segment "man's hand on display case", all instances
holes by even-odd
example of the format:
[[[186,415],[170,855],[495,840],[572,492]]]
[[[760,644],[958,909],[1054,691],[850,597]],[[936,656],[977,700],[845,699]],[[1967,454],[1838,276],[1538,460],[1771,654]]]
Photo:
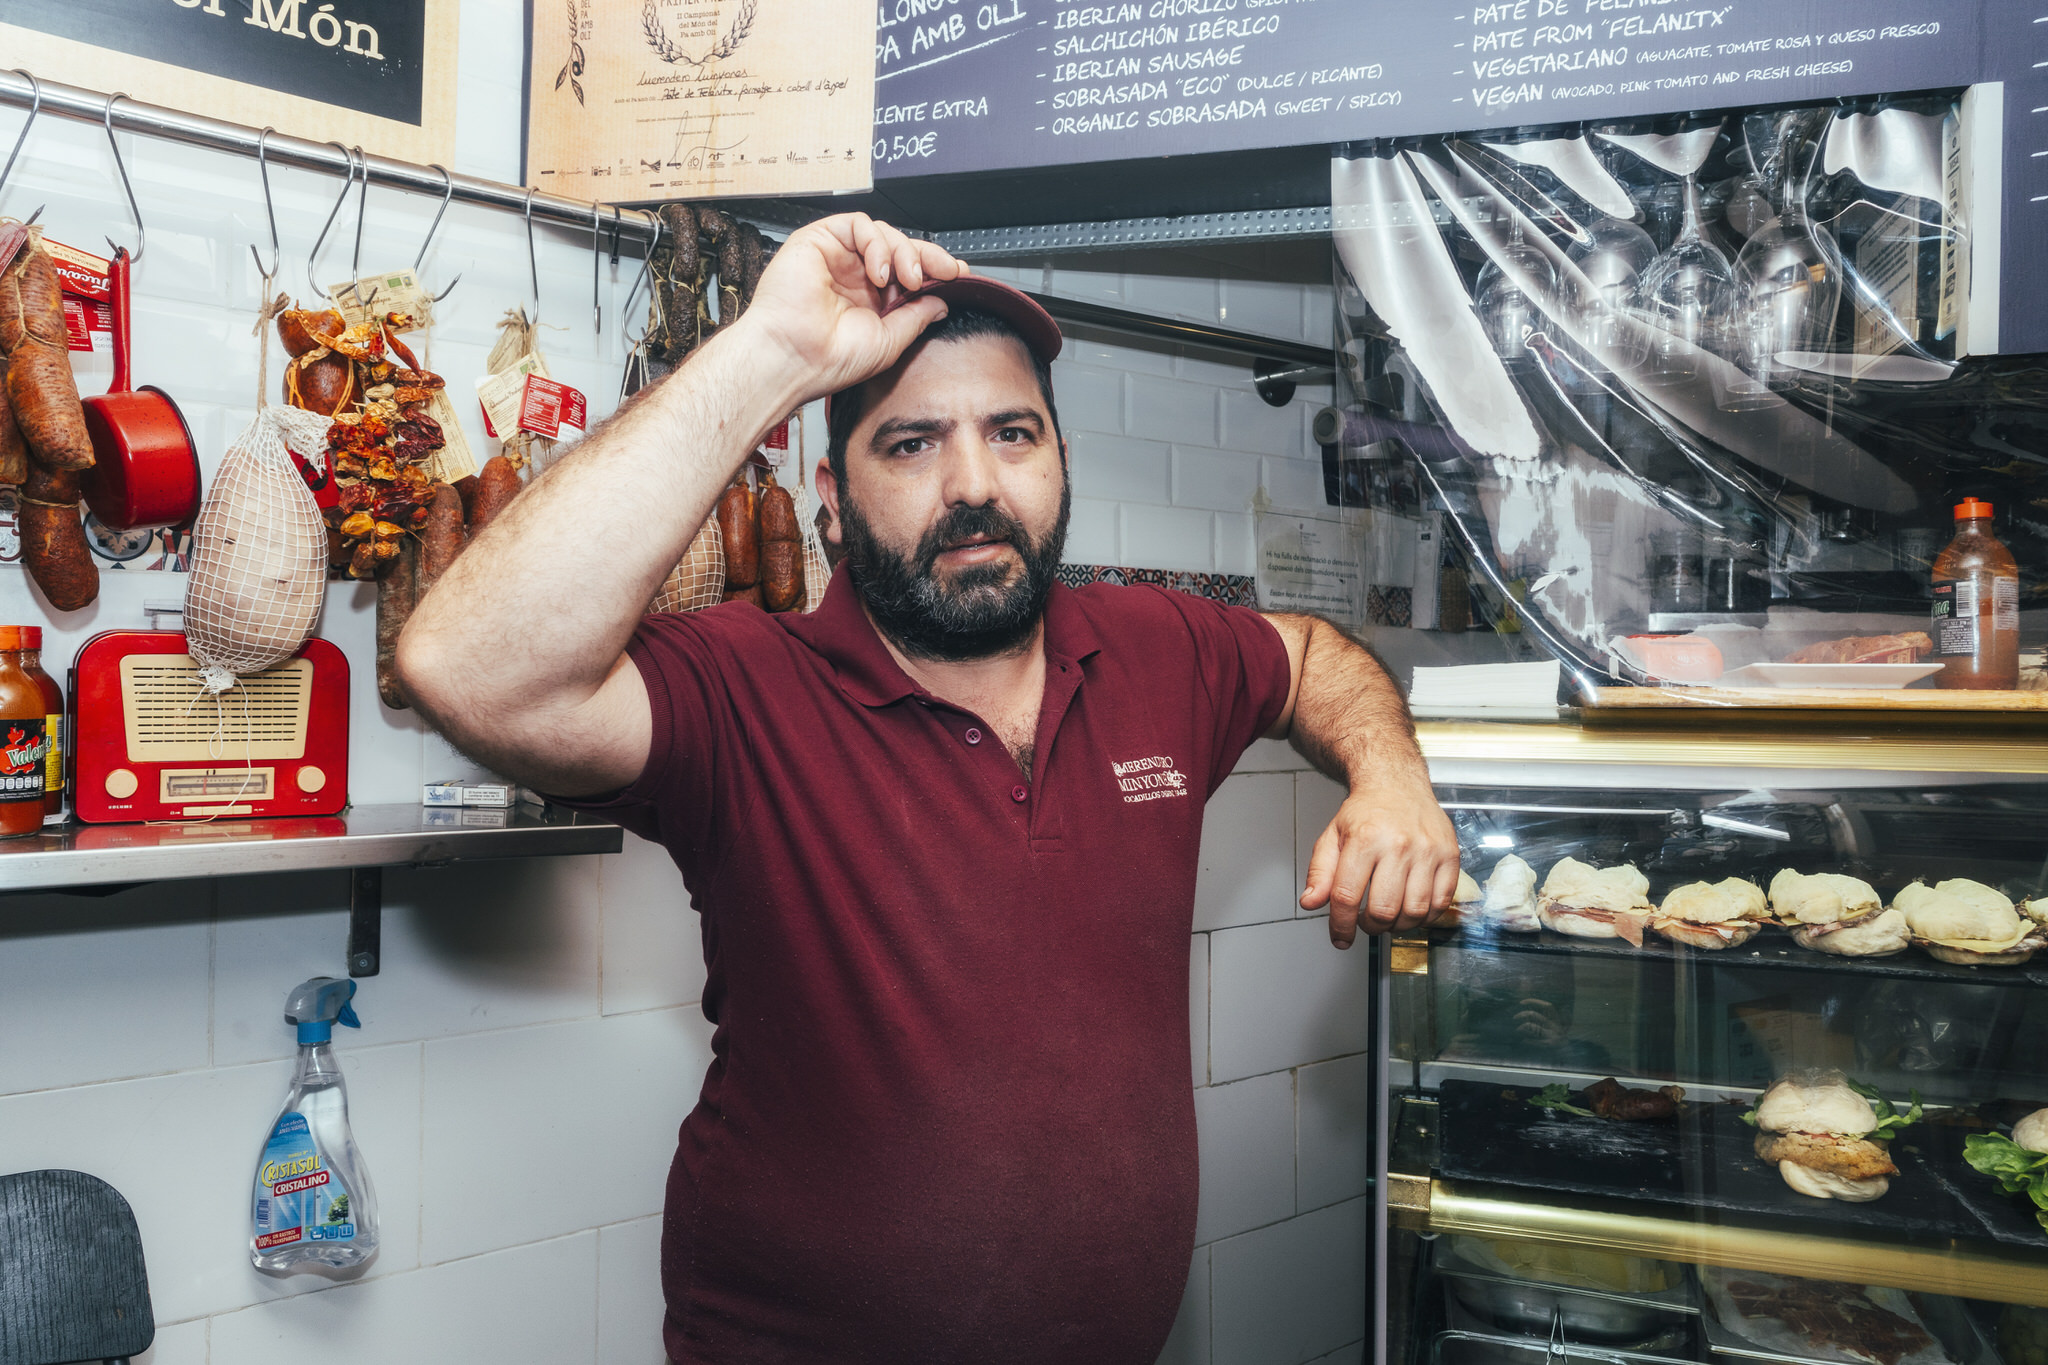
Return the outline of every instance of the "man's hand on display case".
[[[759,344],[772,347],[802,376],[797,381],[807,399],[833,393],[871,377],[892,365],[925,328],[947,315],[943,301],[915,296],[926,284],[966,275],[970,268],[933,243],[913,239],[889,225],[857,212],[821,219],[793,233],[772,259],[738,328]]]
[[[1347,784],[1350,793],[1315,845],[1300,903],[1308,911],[1328,907],[1332,944],[1348,949],[1361,926],[1369,934],[1421,927],[1451,903],[1457,884],[1459,853],[1452,825],[1435,799],[1405,702],[1393,682],[1372,655],[1332,623],[1307,615],[1268,614],[1288,653],[1292,675],[1290,699],[1267,737],[1286,738],[1324,773]]]
[[[1424,781],[1418,784],[1376,784],[1362,789],[1356,785],[1315,845],[1300,903],[1304,909],[1328,908],[1332,943],[1348,949],[1359,929],[1374,933],[1420,928],[1450,902],[1457,884],[1458,851],[1452,826]]]

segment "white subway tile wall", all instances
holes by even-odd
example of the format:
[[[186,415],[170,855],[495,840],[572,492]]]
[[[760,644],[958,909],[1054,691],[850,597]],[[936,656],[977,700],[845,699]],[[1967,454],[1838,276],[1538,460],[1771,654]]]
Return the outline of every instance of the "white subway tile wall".
[[[380,1194],[384,1246],[357,1281],[259,1276],[243,1250],[249,1169],[288,1080],[292,1040],[279,1015],[284,991],[307,975],[340,973],[346,916],[342,874],[278,875],[140,887],[103,897],[0,895],[0,1171],[74,1166],[111,1180],[137,1210],[160,1330],[145,1365],[250,1365],[272,1359],[659,1364],[658,1208],[675,1134],[709,1059],[698,923],[666,854],[632,838],[621,855],[395,872],[387,877],[383,974],[361,985],[363,1032],[338,1035],[358,1134]],[[1364,953],[1338,954],[1295,905],[1308,847],[1334,809],[1334,790],[1282,746],[1259,743],[1211,803],[1190,959],[1191,1070],[1204,1157],[1199,1237],[1185,1301],[1161,1365],[1357,1360],[1364,1332]],[[1319,501],[1322,475],[1305,427],[1329,391],[1305,385],[1283,410],[1261,403],[1242,364],[1094,338],[1072,340],[1054,375],[1077,493],[1066,555],[1073,562],[1251,573],[1253,500]],[[254,411],[256,276],[246,246],[269,241],[255,169],[249,161],[122,135],[149,237],[136,277],[137,376],[178,396],[208,475]],[[1328,288],[1239,278],[1192,257],[1149,273],[1085,258],[987,269],[1029,287],[1323,345],[1332,307]],[[320,630],[351,659],[352,798],[359,804],[415,801],[420,781],[478,771],[408,714],[380,706],[372,677],[374,591],[336,584]],[[455,205],[424,265],[430,283],[464,275],[433,332],[430,362],[464,388],[481,367],[503,310],[530,301],[523,233],[515,217]],[[614,406],[623,350],[617,324],[635,262],[600,270],[605,333],[592,334],[588,234],[538,231],[543,344],[555,374],[589,394],[594,418]],[[98,126],[45,116],[29,139],[0,212],[44,211],[52,235],[85,246],[130,233]],[[511,181],[519,174],[520,12],[510,0],[463,0],[456,169]],[[56,618],[15,567],[0,567],[0,621],[43,623],[53,673],[95,632],[143,625],[142,603],[181,596],[182,577],[108,570],[96,605]],[[284,239],[283,288],[306,296],[307,251],[340,186],[336,178],[280,168],[271,172]],[[374,189],[362,249],[366,269],[413,258],[435,201]],[[352,203],[313,271],[324,282],[346,275]],[[80,357],[81,388],[105,387],[106,360]],[[822,452],[822,421],[804,428],[811,457]]]

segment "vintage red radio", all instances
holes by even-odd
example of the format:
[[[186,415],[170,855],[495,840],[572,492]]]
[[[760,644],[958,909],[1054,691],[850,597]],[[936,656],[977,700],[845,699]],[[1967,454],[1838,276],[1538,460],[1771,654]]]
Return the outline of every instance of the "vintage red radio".
[[[217,696],[206,693],[182,632],[114,631],[95,636],[80,649],[71,671],[75,811],[80,820],[97,823],[238,816],[270,817],[334,814],[347,805],[348,667],[341,650],[321,639],[309,640],[295,656]]]

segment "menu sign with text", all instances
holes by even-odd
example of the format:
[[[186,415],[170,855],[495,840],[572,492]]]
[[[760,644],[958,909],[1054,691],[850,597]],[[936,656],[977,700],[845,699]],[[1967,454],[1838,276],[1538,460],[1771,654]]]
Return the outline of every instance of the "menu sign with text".
[[[2005,0],[1439,0],[878,0],[874,153],[877,177],[1118,160],[1794,101],[1986,81],[1987,15],[2012,6]]]
[[[119,90],[141,101],[322,141],[337,141],[389,157],[420,162],[454,160],[458,0],[65,0],[0,0],[0,65],[33,71],[37,77],[99,90]]]
[[[868,57],[875,20],[868,0],[536,0],[529,32],[527,183],[566,197],[622,202],[866,189],[871,183],[868,151],[874,72]]]

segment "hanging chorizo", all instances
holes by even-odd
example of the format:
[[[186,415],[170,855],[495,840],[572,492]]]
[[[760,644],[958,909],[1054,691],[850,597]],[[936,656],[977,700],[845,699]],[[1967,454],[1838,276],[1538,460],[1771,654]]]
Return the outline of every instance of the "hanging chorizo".
[[[726,586],[729,592],[749,589],[759,582],[759,537],[753,495],[743,476],[722,494],[716,506],[716,516],[725,552]]]
[[[51,469],[37,461],[32,461],[21,493],[20,530],[23,559],[28,571],[53,608],[62,611],[74,611],[91,603],[98,594],[99,574],[86,540],[79,509],[80,481],[77,471]]]

